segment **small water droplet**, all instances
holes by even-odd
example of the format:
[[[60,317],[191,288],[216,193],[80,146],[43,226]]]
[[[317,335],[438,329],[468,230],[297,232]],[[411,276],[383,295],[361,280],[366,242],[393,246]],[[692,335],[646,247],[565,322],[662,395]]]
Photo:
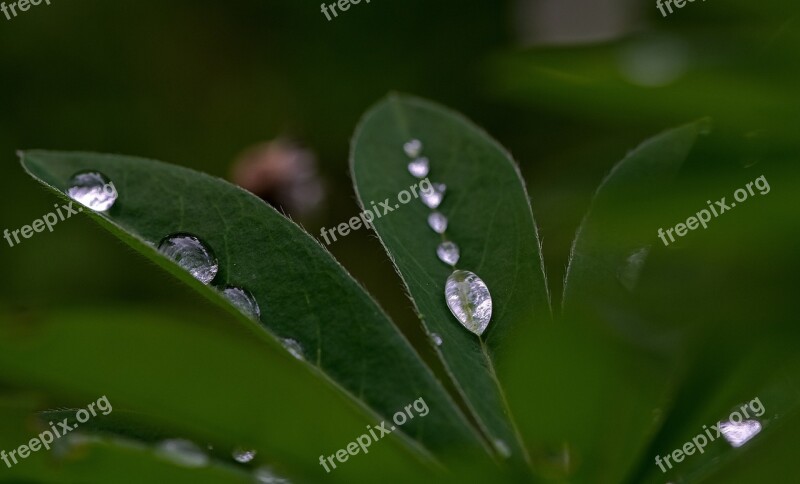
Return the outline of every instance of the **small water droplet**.
[[[422,157],[423,158],[418,158],[412,161],[408,164],[408,171],[414,176],[421,179],[426,177],[429,173],[430,167],[428,158]]]
[[[170,439],[164,441],[159,444],[156,452],[160,456],[174,463],[185,467],[189,467],[193,468],[202,467],[208,464],[209,460],[208,456],[196,445],[192,442],[184,439]]]
[[[260,316],[260,308],[252,293],[244,289],[233,286],[227,286],[222,291],[223,295],[236,307],[243,313],[252,318],[257,320]]]
[[[492,299],[487,286],[477,275],[469,271],[456,270],[448,277],[445,288],[445,296],[447,304],[451,312],[464,327],[473,333],[480,336],[487,328],[491,320],[493,306]]]
[[[509,458],[511,455],[511,451],[507,444],[503,440],[499,439],[495,439],[493,443],[495,448],[500,455],[504,458]]]
[[[218,262],[212,251],[198,238],[190,234],[182,233],[178,233],[166,237],[159,243],[158,250],[163,254],[171,259],[201,282],[208,285],[214,278],[219,270]]]
[[[454,243],[449,241],[445,241],[437,247],[437,255],[441,261],[451,266],[455,266],[458,261],[460,257],[460,252],[458,246]]]
[[[252,461],[255,457],[257,453],[256,450],[240,448],[233,449],[232,455],[235,460],[240,463],[248,463]]]
[[[443,340],[439,334],[435,333],[431,333],[430,337],[433,342],[436,346],[440,346],[443,344]]]
[[[423,190],[421,193],[421,199],[428,208],[435,209],[442,203],[447,188],[445,184],[439,183],[432,183],[430,190]]]
[[[285,338],[281,340],[286,350],[296,358],[300,360],[304,360],[304,352],[302,347],[299,342],[289,338]]]
[[[428,223],[432,230],[439,234],[443,234],[446,230],[448,225],[448,220],[441,212],[435,211],[429,215],[428,219]]]
[[[760,422],[756,420],[745,420],[738,423],[731,421],[724,422],[719,425],[719,429],[723,436],[733,447],[737,448],[742,446],[762,430],[762,427]]]
[[[419,156],[421,152],[422,148],[422,144],[420,140],[416,139],[412,139],[404,144],[403,149],[407,156],[411,158],[415,158]]]
[[[118,194],[114,185],[106,176],[99,172],[95,171],[83,171],[72,176],[69,182],[69,187],[66,192],[68,196],[77,202],[97,212],[103,212],[109,210],[114,204],[118,198]]]
[[[290,481],[287,479],[279,476],[269,467],[261,467],[256,469],[253,475],[256,483],[263,484],[290,484]]]
[[[621,284],[629,291],[633,292],[636,287],[650,251],[650,246],[646,247],[643,247],[632,252],[630,256],[626,260],[622,267],[618,272],[617,277]]]

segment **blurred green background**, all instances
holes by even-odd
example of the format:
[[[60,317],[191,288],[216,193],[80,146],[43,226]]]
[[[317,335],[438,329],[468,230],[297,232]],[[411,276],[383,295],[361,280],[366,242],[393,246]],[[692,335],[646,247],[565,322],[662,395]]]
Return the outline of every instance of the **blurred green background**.
[[[539,227],[553,300],[558,302],[572,238],[597,186],[612,166],[641,141],[669,127],[709,115],[714,121],[714,132],[688,160],[680,184],[686,210],[659,214],[665,228],[703,207],[705,197],[715,200],[764,173],[774,186],[764,213],[751,206],[725,218],[678,262],[669,250],[653,256],[658,282],[651,281],[641,305],[687,327],[708,323],[690,338],[705,370],[692,375],[677,402],[678,415],[704,393],[708,381],[725,379],[726,361],[738,361],[738,348],[760,334],[768,353],[772,343],[794,336],[798,258],[793,248],[798,239],[797,196],[800,112],[800,24],[797,4],[788,0],[694,2],[663,19],[653,2],[568,0],[459,1],[381,0],[356,5],[333,21],[326,21],[317,2],[293,0],[78,2],[53,1],[52,5],[33,8],[9,22],[0,16],[0,191],[5,196],[0,229],[17,229],[50,211],[55,199],[22,171],[14,152],[19,149],[87,150],[149,157],[233,179],[235,162],[247,151],[278,139],[294,140],[318,165],[312,178],[325,190],[313,210],[303,210],[287,201],[280,182],[267,187],[263,193],[314,235],[359,213],[346,165],[350,136],[362,112],[388,92],[399,91],[430,98],[465,113],[511,151],[522,168]],[[204,313],[212,306],[83,217],[73,218],[12,248],[0,239],[0,307],[15,312],[72,306],[143,304]],[[424,338],[398,280],[377,240],[363,229],[333,244],[329,250],[369,289],[415,343]],[[696,349],[718,340],[713,357]],[[296,153],[284,147],[272,153],[278,158]]]

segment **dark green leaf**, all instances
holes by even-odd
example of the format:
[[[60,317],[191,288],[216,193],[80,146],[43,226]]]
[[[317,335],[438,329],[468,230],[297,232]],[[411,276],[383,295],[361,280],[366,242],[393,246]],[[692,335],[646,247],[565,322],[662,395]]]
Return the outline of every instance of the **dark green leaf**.
[[[334,386],[324,383],[290,355],[275,351],[265,351],[265,345],[240,328],[230,328],[196,318],[191,324],[155,313],[122,307],[112,311],[69,311],[0,325],[0,383],[46,392],[52,399],[81,409],[105,395],[113,409],[109,415],[119,410],[137,412],[151,426],[160,426],[174,438],[188,438],[196,442],[230,450],[239,445],[257,449],[256,465],[275,464],[276,471],[300,482],[355,482],[361,475],[376,476],[388,473],[410,482],[436,473],[429,455],[398,431],[370,445],[368,455],[357,454],[328,474],[319,463],[320,454],[331,455],[364,433],[367,425],[377,425],[380,419],[358,407]],[[439,410],[431,406],[429,415],[414,419],[423,421]],[[102,420],[101,412],[93,419]],[[92,427],[103,427],[95,421]]]
[[[444,342],[436,349],[467,405],[482,428],[499,450],[506,445],[517,464],[527,459],[525,445],[515,427],[512,414],[526,411],[526,407],[509,408],[507,391],[500,377],[503,366],[518,364],[503,351],[509,341],[528,338],[534,326],[551,321],[549,302],[536,228],[527,194],[516,165],[507,152],[481,130],[459,115],[429,102],[409,97],[391,96],[366,114],[355,134],[352,145],[351,165],[355,186],[362,206],[369,208],[388,200],[391,206],[397,203],[399,193],[419,181],[407,169],[409,159],[402,146],[411,139],[419,139],[423,144],[422,154],[430,160],[430,182],[447,184],[447,192],[439,209],[449,220],[447,237],[460,247],[461,257],[458,267],[475,273],[486,282],[492,296],[494,312],[490,325],[481,338],[465,330],[451,314],[444,299],[445,282],[453,270],[437,258],[436,250],[443,238],[428,227],[427,218],[430,211],[420,200],[414,200],[375,220],[376,231],[405,283],[428,333],[437,333]]]
[[[339,264],[313,239],[297,226],[255,196],[222,180],[184,168],[144,159],[112,155],[34,151],[21,154],[23,164],[31,175],[62,196],[72,175],[84,170],[98,170],[111,180],[119,194],[116,204],[106,213],[91,213],[92,218],[140,252],[171,272],[202,294],[230,309],[262,339],[270,339],[268,333],[282,339],[289,338],[301,344],[305,359],[325,376],[385,418],[419,398],[424,398],[432,410],[424,422],[412,421],[402,430],[439,455],[460,448],[479,448],[478,438],[450,398],[407,341],[378,306]],[[184,231],[198,237],[214,251],[219,259],[219,273],[210,287],[201,284],[155,249],[163,237]],[[243,287],[254,295],[261,309],[260,326],[254,325],[222,297],[216,288],[226,285]]]

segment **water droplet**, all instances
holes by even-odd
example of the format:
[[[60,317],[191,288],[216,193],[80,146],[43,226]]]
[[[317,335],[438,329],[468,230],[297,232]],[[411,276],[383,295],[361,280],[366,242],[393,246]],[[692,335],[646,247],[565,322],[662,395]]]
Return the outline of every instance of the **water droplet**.
[[[437,255],[441,261],[449,265],[454,266],[458,261],[460,257],[460,252],[458,246],[454,243],[449,241],[445,241],[437,247]]]
[[[422,144],[420,140],[416,139],[412,139],[404,144],[403,149],[407,156],[411,158],[417,158],[421,152],[422,148]]]
[[[418,158],[412,161],[408,164],[408,171],[414,176],[421,179],[426,177],[429,173],[430,167],[428,158],[422,157],[423,158]]]
[[[255,482],[261,484],[290,484],[290,481],[277,475],[271,468],[267,467],[259,467],[254,473]]]
[[[160,456],[176,464],[186,467],[202,467],[208,464],[209,460],[208,456],[196,445],[190,441],[182,439],[170,439],[164,441],[159,444],[156,452]]]
[[[445,184],[439,183],[433,183],[430,190],[425,191],[424,189],[421,193],[421,199],[425,205],[432,209],[436,209],[440,205],[443,200],[447,188]]]
[[[500,455],[504,458],[509,458],[511,455],[511,451],[507,444],[503,440],[499,439],[495,439],[493,442],[495,448]]]
[[[436,346],[440,346],[443,344],[443,340],[439,334],[435,333],[431,333],[430,337],[433,342]]]
[[[233,286],[227,286],[222,291],[223,295],[236,307],[243,313],[252,318],[257,320],[260,316],[260,309],[258,304],[253,295],[248,290]]]
[[[286,350],[296,358],[300,360],[304,360],[304,352],[302,347],[299,342],[289,338],[285,338],[281,340]]]
[[[762,427],[760,422],[756,420],[745,420],[738,423],[730,421],[719,424],[719,429],[723,436],[733,447],[737,448],[743,445],[761,431]]]
[[[235,460],[240,463],[248,463],[252,461],[255,457],[257,453],[256,450],[250,450],[241,448],[237,448],[233,450],[232,455]]]
[[[192,235],[184,233],[180,233],[167,236],[159,243],[158,250],[163,254],[171,259],[201,282],[208,285],[214,278],[218,271],[218,262],[211,250],[198,238]]]
[[[83,171],[72,176],[69,182],[69,187],[66,192],[69,197],[88,208],[98,212],[103,212],[109,210],[114,204],[118,198],[118,194],[114,185],[106,176],[99,172],[95,171]]]
[[[445,288],[445,296],[447,304],[451,312],[464,327],[473,333],[480,336],[487,328],[491,319],[493,306],[491,296],[485,283],[475,274],[469,271],[456,270],[448,277]]]
[[[428,219],[428,223],[432,230],[433,230],[437,233],[442,234],[446,231],[448,224],[448,220],[441,212],[434,211],[429,215]]]
[[[621,284],[629,291],[633,292],[637,285],[648,255],[649,255],[650,247],[649,246],[635,250],[626,260],[624,264],[617,274],[617,277]]]

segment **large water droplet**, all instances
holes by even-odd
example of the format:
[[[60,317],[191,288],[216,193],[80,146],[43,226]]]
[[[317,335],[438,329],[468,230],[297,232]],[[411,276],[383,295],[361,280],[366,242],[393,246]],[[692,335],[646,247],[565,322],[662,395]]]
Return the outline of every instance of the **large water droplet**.
[[[182,233],[178,233],[164,238],[159,244],[158,251],[171,259],[201,282],[208,285],[214,278],[218,271],[218,262],[212,251],[198,238],[190,234]]]
[[[432,230],[433,230],[437,233],[442,234],[446,231],[448,224],[448,220],[441,212],[434,211],[429,215],[428,219],[428,223]]]
[[[451,266],[455,266],[458,261],[460,257],[460,252],[458,246],[454,243],[449,241],[445,241],[437,247],[437,255],[441,261]]]
[[[408,164],[408,171],[414,176],[421,179],[426,177],[429,173],[430,167],[428,158],[422,157],[423,158],[418,158],[412,161]]]
[[[296,341],[289,338],[285,338],[281,340],[286,350],[296,358],[300,360],[304,360],[304,352],[302,346]]]
[[[421,152],[422,148],[422,144],[420,140],[416,139],[412,139],[404,144],[403,149],[407,156],[411,158],[415,158],[419,156]]]
[[[232,453],[232,456],[237,462],[242,463],[248,463],[252,461],[255,457],[257,453],[256,450],[240,448],[235,448]]]
[[[448,277],[445,288],[445,296],[448,307],[459,322],[467,329],[475,334],[480,336],[487,328],[491,319],[493,306],[491,296],[485,283],[475,274],[469,271],[456,270]]]
[[[439,183],[433,183],[430,189],[421,192],[421,199],[428,208],[435,209],[442,203],[447,188],[445,184]]]
[[[176,464],[186,467],[202,467],[208,464],[209,460],[208,456],[196,445],[190,441],[182,439],[170,439],[162,442],[158,445],[157,454],[166,459]]]
[[[440,346],[443,344],[443,340],[441,336],[437,333],[431,333],[430,337],[432,341],[436,346]]]
[[[95,171],[83,171],[72,176],[69,182],[69,187],[66,192],[69,197],[81,204],[95,211],[102,212],[109,210],[114,204],[118,198],[118,194],[114,185],[106,176],[99,172]]]
[[[292,482],[287,479],[279,476],[269,467],[261,467],[255,470],[253,475],[256,483],[263,484],[289,484]]]
[[[719,424],[719,429],[723,436],[732,446],[737,448],[743,445],[761,431],[762,427],[760,422],[756,420],[745,420],[738,423],[730,421]]]
[[[223,295],[235,306],[243,313],[254,319],[259,319],[260,315],[260,308],[254,297],[249,291],[235,286],[228,286],[222,290]]]

